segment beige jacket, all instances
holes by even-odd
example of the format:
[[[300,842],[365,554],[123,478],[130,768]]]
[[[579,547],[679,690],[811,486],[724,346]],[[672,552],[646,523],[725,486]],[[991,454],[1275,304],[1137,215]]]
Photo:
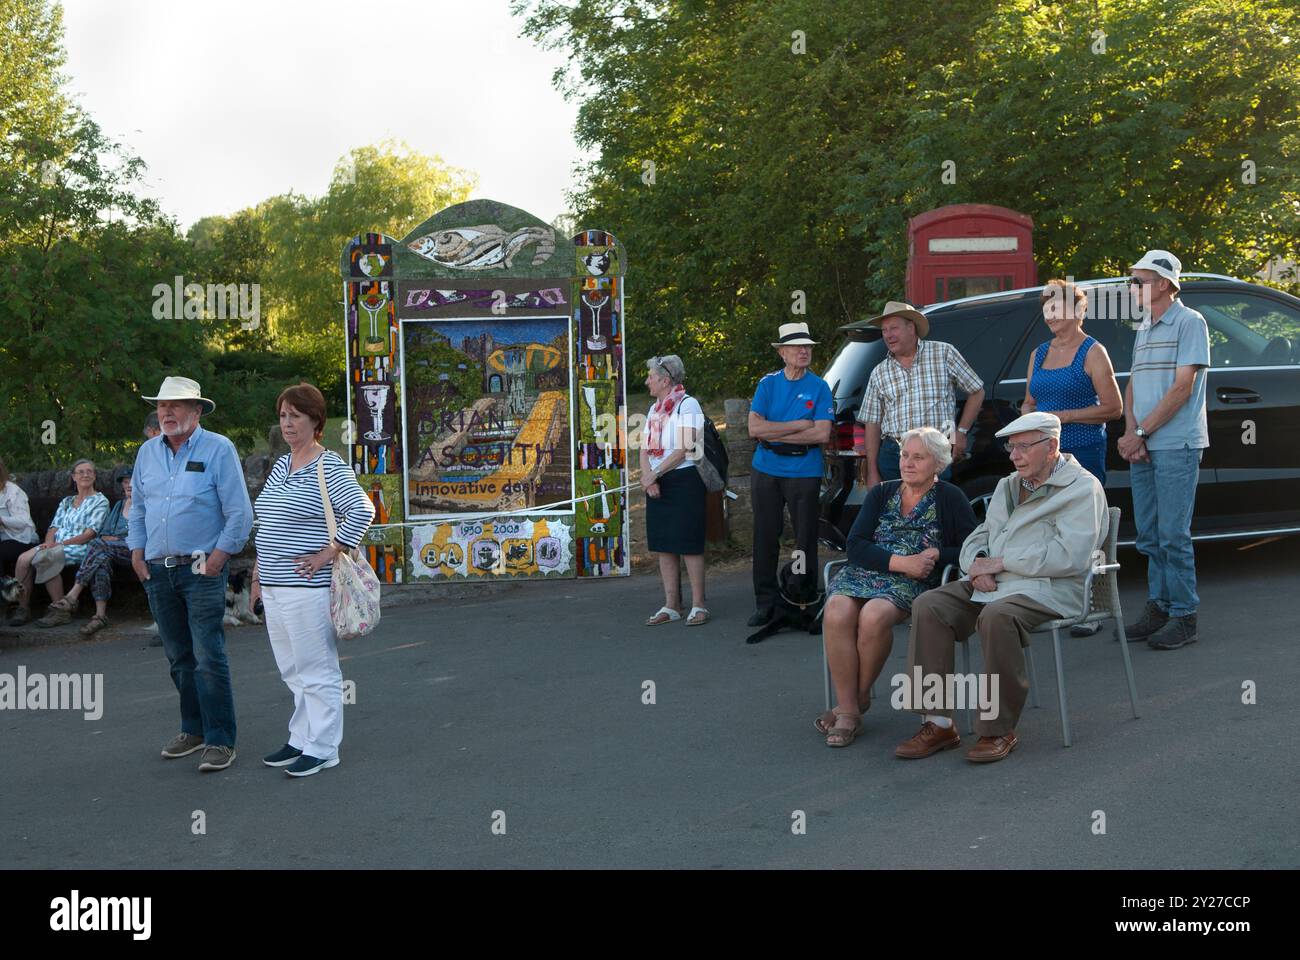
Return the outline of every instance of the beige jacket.
[[[1094,551],[1103,549],[1108,529],[1108,507],[1103,488],[1094,476],[1068,454],[1060,455],[1066,462],[1022,503],[1018,503],[1019,473],[1002,478],[990,499],[985,520],[967,537],[960,554],[960,567],[966,576],[974,559],[982,555],[1001,559],[1006,570],[995,577],[999,588],[994,592],[974,591],[972,601],[986,603],[1021,594],[1069,618],[1082,613],[1083,582],[1093,562]]]

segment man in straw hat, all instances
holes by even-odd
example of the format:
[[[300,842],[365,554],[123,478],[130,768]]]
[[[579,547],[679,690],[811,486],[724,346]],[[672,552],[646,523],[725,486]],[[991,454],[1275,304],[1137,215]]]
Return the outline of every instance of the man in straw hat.
[[[243,548],[252,527],[253,514],[239,457],[230,439],[199,427],[200,415],[212,412],[216,404],[202,396],[199,383],[184,377],[166,377],[156,396],[142,398],[156,404],[161,435],[146,441],[139,450],[132,475],[133,500],[127,541],[136,575],[142,580],[180,698],[181,732],[161,750],[163,758],[179,758],[203,749],[199,771],[225,770],[235,759],[236,720],[223,629],[227,575],[226,560]]]
[[[784,362],[784,368],[763,377],[758,383],[748,420],[749,435],[757,442],[752,461],[751,497],[754,514],[753,574],[756,608],[747,625],[763,626],[773,618],[780,591],[777,572],[785,509],[788,505],[798,551],[793,569],[796,575],[817,577],[817,540],[820,484],[824,469],[821,445],[828,442],[834,417],[833,397],[827,383],[809,370],[814,342],[805,322],[781,324],[777,341],[772,343]]]
[[[1118,439],[1118,452],[1129,461],[1137,550],[1148,558],[1149,597],[1140,620],[1125,627],[1128,641],[1147,639],[1150,647],[1166,651],[1196,642],[1198,604],[1194,550],[1190,531],[1201,458],[1209,443],[1206,402],[1206,380],[1210,357],[1208,326],[1203,316],[1179,301],[1181,261],[1168,251],[1151,249],[1131,269],[1130,291],[1144,321],[1137,331],[1125,401],[1126,433]]]
[[[976,631],[979,635],[993,702],[988,719],[981,713],[976,721],[977,743],[966,755],[974,763],[1004,759],[1017,745],[1015,728],[1029,690],[1022,647],[1028,646],[1031,629],[1049,620],[1077,616],[1082,612],[1083,585],[1095,552],[1104,546],[1109,522],[1106,497],[1100,483],[1069,454],[1059,452],[1060,420],[1053,413],[1033,412],[1017,419],[995,434],[1004,438],[1016,471],[1000,480],[987,507],[986,519],[965,539],[959,561],[965,577],[921,594],[913,604],[906,675],[951,677],[954,670],[954,645]],[[952,717],[955,703],[945,703],[942,709],[923,709],[916,689],[906,707],[923,716],[921,731],[895,749],[896,756],[912,760],[961,745]]]
[[[889,301],[882,314],[868,320],[867,325],[878,326],[889,354],[872,370],[857,419],[864,424],[865,441],[860,450],[864,457],[858,478],[870,488],[884,480],[900,480],[898,439],[910,430],[928,426],[943,431],[950,439],[954,464],[964,456],[967,446],[967,435],[976,418],[985,395],[982,381],[954,345],[925,339],[930,329],[926,316],[905,302]],[[968,394],[954,430],[953,418],[956,411],[955,385]],[[951,465],[939,478],[951,479]]]

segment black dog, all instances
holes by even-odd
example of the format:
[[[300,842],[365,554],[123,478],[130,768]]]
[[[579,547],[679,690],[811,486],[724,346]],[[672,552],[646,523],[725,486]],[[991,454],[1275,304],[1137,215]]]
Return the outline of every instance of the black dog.
[[[793,563],[785,563],[779,574],[780,594],[775,605],[772,620],[746,639],[747,644],[756,644],[775,634],[785,627],[802,630],[814,635],[821,634],[821,620],[819,616],[825,601],[824,595],[818,588],[816,575],[793,573]]]

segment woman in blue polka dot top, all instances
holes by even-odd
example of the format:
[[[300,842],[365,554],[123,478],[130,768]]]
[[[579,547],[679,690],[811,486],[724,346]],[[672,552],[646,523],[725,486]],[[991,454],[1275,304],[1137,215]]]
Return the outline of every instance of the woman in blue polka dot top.
[[[1062,421],[1060,451],[1071,454],[1105,486],[1106,423],[1123,415],[1123,403],[1110,358],[1104,346],[1083,331],[1089,300],[1086,291],[1064,280],[1054,279],[1045,284],[1042,296],[1043,317],[1054,339],[1039,345],[1030,359],[1021,414],[1037,411],[1052,412]]]

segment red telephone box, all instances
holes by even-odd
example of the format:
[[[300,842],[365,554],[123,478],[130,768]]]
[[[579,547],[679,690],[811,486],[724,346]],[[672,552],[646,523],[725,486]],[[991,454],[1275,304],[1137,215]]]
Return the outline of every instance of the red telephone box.
[[[1032,250],[1032,218],[1007,208],[981,204],[957,204],[934,209],[910,219],[908,225],[909,255],[906,274],[907,298],[916,307],[974,295],[1037,285],[1037,273]]]

